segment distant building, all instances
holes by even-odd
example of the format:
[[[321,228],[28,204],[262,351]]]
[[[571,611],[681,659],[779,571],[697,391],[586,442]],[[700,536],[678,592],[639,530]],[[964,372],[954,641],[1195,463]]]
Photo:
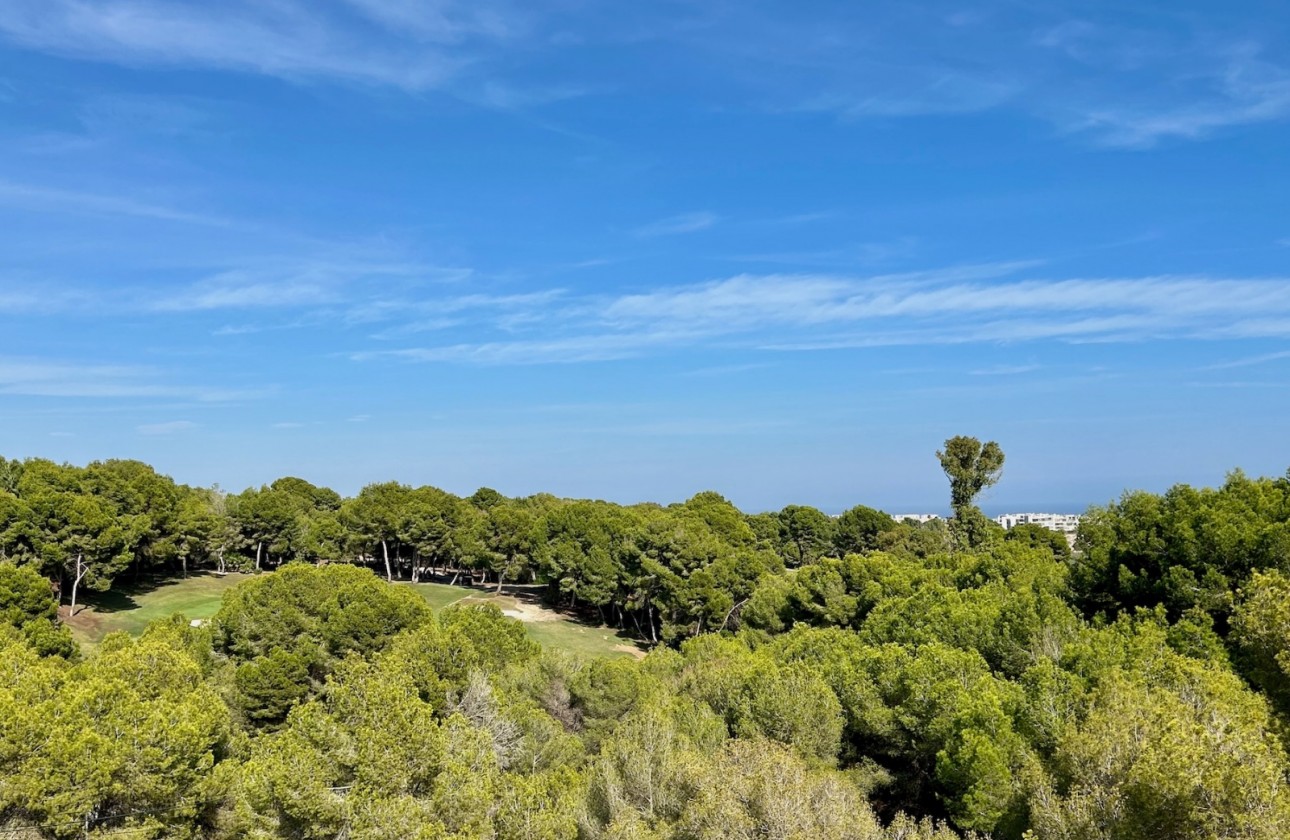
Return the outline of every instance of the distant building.
[[[918,513],[916,514],[891,514],[892,519],[899,523],[909,519],[921,524],[931,521],[941,519],[941,516],[933,513]]]
[[[1010,529],[1018,525],[1029,524],[1034,524],[1069,535],[1074,535],[1078,530],[1081,517],[1077,514],[1037,513],[1010,513],[995,517],[995,521],[1006,529]]]

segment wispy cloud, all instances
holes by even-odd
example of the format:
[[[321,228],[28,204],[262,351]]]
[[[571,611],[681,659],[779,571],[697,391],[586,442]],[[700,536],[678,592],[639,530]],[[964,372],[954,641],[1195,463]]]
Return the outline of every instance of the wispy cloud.
[[[324,278],[312,278],[307,275],[285,279],[262,279],[243,271],[230,271],[194,285],[184,291],[155,301],[151,308],[160,311],[180,311],[293,307],[325,304],[340,299],[334,282]]]
[[[1080,7],[1081,17],[1072,17],[1069,4],[979,4],[971,10],[937,16],[925,3],[878,7],[859,19],[845,10],[813,9],[812,15],[772,5],[715,6],[685,41],[691,49],[717,55],[720,67],[747,89],[749,96],[777,114],[824,113],[845,120],[893,119],[1006,110],[1046,120],[1064,133],[1103,146],[1144,148],[1166,139],[1201,139],[1222,128],[1290,118],[1289,68],[1265,56],[1265,45],[1251,39],[1250,29],[1218,14],[1181,13],[1153,27],[1135,26],[1116,6]],[[713,30],[737,34],[713,38]]]
[[[693,212],[667,217],[636,228],[633,232],[638,237],[646,238],[693,233],[711,228],[720,220],[716,214],[709,212]]]
[[[513,326],[529,318],[533,312],[540,311],[566,294],[565,289],[549,289],[536,292],[511,294],[475,294],[441,297],[435,296],[419,299],[393,298],[370,301],[354,308],[347,315],[348,320],[359,323],[399,321],[372,336],[381,339],[395,339],[417,333],[444,331],[485,318],[500,326]]]
[[[1024,374],[1038,370],[1042,367],[1037,364],[1026,364],[1022,365],[998,365],[987,368],[976,369],[969,371],[970,375],[979,376],[1010,376]]]
[[[351,356],[354,360],[393,359],[417,362],[449,362],[490,365],[564,364],[614,360],[638,357],[648,350],[688,343],[694,336],[669,332],[656,333],[642,332],[610,334],[604,333],[561,338],[457,344],[425,348],[414,348],[355,353]]]
[[[74,57],[111,61],[131,65],[194,66],[256,73],[290,79],[326,78],[423,90],[442,85],[471,59],[464,46],[475,40],[498,40],[512,33],[506,21],[483,6],[455,2],[415,3],[392,0],[350,0],[348,20],[342,5],[286,0],[270,3],[234,0],[216,5],[159,0],[102,0],[93,4],[75,0],[15,0],[0,7],[0,33],[21,45]],[[353,25],[355,11],[367,25]]]
[[[409,34],[421,40],[440,43],[455,43],[476,36],[485,36],[502,39],[518,35],[524,23],[517,9],[508,10],[499,5],[482,2],[458,2],[447,0],[343,0],[347,4],[392,32]]]
[[[1256,48],[1244,46],[1218,66],[1201,67],[1199,75],[1206,84],[1188,97],[1168,102],[1113,102],[1088,106],[1065,127],[1072,132],[1088,133],[1103,145],[1146,149],[1165,139],[1198,139],[1224,128],[1290,118],[1290,69],[1261,59]]]
[[[1089,305],[1098,292],[1058,282],[1031,281],[1009,284],[971,282],[1009,276],[1034,263],[1020,261],[949,267],[941,270],[857,278],[839,275],[743,274],[722,280],[622,296],[606,303],[600,316],[611,324],[664,320],[674,324],[691,324],[706,329],[720,325],[724,331],[738,331],[781,324],[810,325],[885,317],[925,315],[968,310],[1014,310],[1048,305],[1054,297],[1066,303],[1078,299],[1081,293],[1090,295],[1081,302]]]
[[[0,203],[16,206],[26,210],[65,213],[69,212],[95,215],[130,216],[163,221],[218,227],[229,227],[235,225],[230,219],[124,197],[5,181],[0,181]]]
[[[544,307],[512,338],[363,351],[353,354],[356,360],[390,359],[499,365],[602,361],[655,355],[695,346],[741,347],[775,351],[823,350],[918,344],[1051,342],[1077,343],[1290,336],[1290,278],[1248,279],[1166,276],[1133,278],[1017,279],[1026,264],[1002,263],[872,277],[829,275],[739,275],[722,280],[662,288],[635,294],[562,298],[558,307]],[[1031,364],[976,370],[979,375],[1021,374],[1036,369]]]
[[[900,84],[879,92],[835,90],[808,98],[796,106],[798,111],[833,113],[845,119],[857,120],[874,117],[910,117],[941,114],[961,114],[981,111],[1001,106],[1015,98],[1023,89],[1022,81],[999,74],[975,76],[932,65],[911,68],[912,72]]]
[[[127,399],[132,398],[162,398],[205,403],[235,402],[261,397],[267,392],[263,389],[242,389],[203,385],[174,384],[166,380],[161,371],[145,366],[83,363],[36,358],[9,357],[0,359],[0,394],[23,396],[59,398]]]
[[[136,431],[143,435],[154,436],[175,434],[196,428],[197,424],[191,421],[183,420],[170,421],[136,426]]]
[[[360,294],[367,287],[415,281],[436,275],[437,269],[416,263],[359,261],[344,259],[305,258],[297,259],[264,260],[252,267],[232,269],[214,274],[171,294],[155,298],[149,302],[147,308],[158,311],[200,311],[230,309],[254,309],[303,308],[348,303],[358,296],[369,302],[372,293]],[[223,334],[254,331],[255,325],[236,325],[226,329]],[[376,306],[375,301],[361,306]]]
[[[364,248],[337,246],[333,255],[318,245],[314,254],[300,257],[285,248],[281,256],[224,257],[232,267],[166,264],[166,273],[177,279],[116,285],[81,285],[48,278],[1,277],[0,314],[54,314],[85,313],[150,316],[190,315],[226,312],[237,318],[220,326],[202,325],[201,332],[217,337],[228,337],[320,326],[383,325],[386,329],[414,332],[468,322],[488,312],[501,319],[558,297],[563,291],[551,289],[530,293],[492,294],[444,294],[444,289],[470,276],[470,269],[450,268],[364,253]],[[306,250],[308,245],[295,244],[292,249]]]
[[[140,67],[191,67],[259,74],[294,81],[323,80],[417,91],[439,90],[492,109],[527,109],[633,80],[602,78],[573,61],[552,78],[542,52],[634,42],[657,44],[655,52],[641,51],[645,66],[679,52],[705,64],[722,107],[758,105],[781,114],[828,113],[847,120],[903,118],[1007,109],[1036,116],[1097,145],[1142,148],[1166,139],[1199,139],[1222,128],[1290,118],[1290,69],[1265,55],[1265,46],[1216,15],[1176,16],[1173,26],[1134,28],[1122,15],[1086,8],[1078,18],[1060,4],[1001,7],[998,3],[938,16],[921,4],[883,7],[859,20],[847,10],[814,9],[811,14],[772,4],[692,4],[661,19],[644,13],[610,25],[593,10],[525,5],[502,0],[228,0],[217,4],[168,0],[12,0],[0,6],[0,39],[53,54]]]
[[[1238,368],[1263,364],[1274,361],[1285,359],[1290,359],[1290,350],[1263,354],[1205,366],[1201,370],[1220,370]]]
[[[45,288],[37,290],[36,286],[16,278],[0,280],[8,283],[16,288],[0,292],[0,314],[24,314],[65,310],[83,305],[89,298],[89,294],[67,289],[50,290]],[[29,288],[19,288],[27,284]]]
[[[304,427],[304,424],[299,422],[283,421],[285,422],[277,422],[272,424],[272,428],[283,430],[296,429]]]
[[[459,95],[479,105],[503,111],[523,110],[581,97],[590,93],[590,88],[576,85],[527,86],[492,80],[486,80],[478,84],[461,86]],[[549,129],[571,136],[584,136],[548,125],[544,125]]]
[[[191,311],[196,310],[280,308],[322,304],[335,300],[327,287],[306,283],[253,283],[244,285],[234,285],[194,291],[190,294],[159,300],[153,308],[159,311]],[[238,334],[236,329],[221,334]],[[252,330],[244,329],[240,332],[248,332]]]
[[[162,391],[152,381],[156,372],[144,367],[122,365],[80,364],[32,358],[7,358],[0,361],[0,393],[15,395],[69,397],[160,396]]]
[[[264,328],[257,325],[245,324],[227,324],[211,331],[211,335],[217,337],[237,336],[254,334],[263,330]]]

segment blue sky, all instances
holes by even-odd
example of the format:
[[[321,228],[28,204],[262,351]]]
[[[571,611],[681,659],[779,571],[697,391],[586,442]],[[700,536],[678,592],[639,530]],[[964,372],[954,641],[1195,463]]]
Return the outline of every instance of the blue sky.
[[[1290,463],[1285,420],[1290,404],[1290,13],[1282,3],[839,3],[378,0],[8,0],[0,8],[0,418],[4,454],[62,459],[141,458],[185,482],[239,488],[293,473],[351,494],[368,481],[394,479],[467,493],[476,488],[668,502],[711,487],[751,511],[800,501],[836,511],[858,501],[899,510],[943,509],[948,494],[933,451],[954,433],[999,440],[1009,462],[986,507],[1081,509],[1130,489],[1218,483],[1229,468],[1281,475]]]

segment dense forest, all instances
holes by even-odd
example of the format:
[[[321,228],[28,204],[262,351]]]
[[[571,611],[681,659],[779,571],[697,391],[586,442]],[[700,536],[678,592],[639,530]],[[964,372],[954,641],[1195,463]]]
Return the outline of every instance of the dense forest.
[[[512,500],[484,487],[465,499],[433,487],[412,488],[395,482],[371,484],[350,500],[298,478],[286,478],[236,494],[181,485],[136,461],[101,461],[82,468],[42,460],[0,461],[0,556],[37,567],[75,611],[87,588],[96,590],[208,568],[221,572],[270,570],[294,561],[320,565],[341,562],[370,566],[388,580],[439,579],[477,583],[538,582],[548,585],[553,603],[635,632],[642,640],[674,642],[709,629],[734,628],[761,578],[818,561],[881,549],[922,555],[950,548],[950,534],[942,522],[923,527],[898,523],[876,510],[859,505],[835,519],[812,507],[792,505],[779,512],[746,516],[715,492],[701,493],[681,505],[621,505],[540,495]]]
[[[0,838],[568,838],[572,840],[949,840],[977,835],[1018,840],[1123,840],[1290,837],[1290,478],[1252,478],[1234,471],[1219,488],[1130,493],[1086,514],[1073,552],[1062,536],[1030,525],[1003,532],[976,509],[978,493],[999,479],[1004,455],[996,444],[954,437],[937,453],[950,483],[951,520],[918,525],[860,505],[834,518],[806,505],[747,515],[711,491],[677,505],[622,505],[541,495],[513,500],[485,488],[464,499],[435,488],[373,483],[352,499],[293,477],[237,494],[180,485],[138,461],[102,461],[82,468],[36,459],[0,461]],[[552,605],[631,632],[652,649],[642,660],[585,659],[534,645],[518,624],[487,605],[432,610],[410,589],[386,581],[434,579],[542,587]],[[60,620],[93,592],[199,572],[260,572],[230,591],[212,622],[196,627],[180,615],[81,652]]]

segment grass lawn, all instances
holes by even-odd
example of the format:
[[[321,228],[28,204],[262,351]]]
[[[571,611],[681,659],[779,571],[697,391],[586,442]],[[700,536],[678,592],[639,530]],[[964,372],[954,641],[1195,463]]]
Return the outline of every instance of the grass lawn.
[[[600,628],[568,620],[526,623],[526,629],[530,637],[546,648],[564,650],[584,656],[606,656],[610,657],[637,656],[642,652],[630,639],[621,636],[611,628]]]
[[[65,606],[61,612],[76,641],[88,650],[96,647],[109,632],[122,631],[138,636],[152,621],[180,612],[190,619],[209,618],[217,612],[225,592],[253,575],[202,573],[164,583],[155,587],[87,594],[86,607],[69,619]],[[435,583],[397,584],[411,586],[436,610],[457,602],[492,603],[514,617],[522,619],[529,636],[545,647],[565,650],[582,655],[614,657],[640,655],[631,641],[606,628],[597,628],[508,595],[495,595],[479,589]]]
[[[150,588],[131,591],[126,589],[101,593],[87,593],[85,609],[79,607],[76,617],[67,618],[65,606],[61,611],[77,642],[84,646],[96,647],[109,632],[124,631],[137,636],[153,621],[179,612],[190,619],[209,618],[218,611],[224,592],[251,576],[242,574],[217,575],[212,573],[201,573]]]
[[[543,607],[531,597],[522,598],[504,594],[500,595],[478,590],[467,590],[468,596],[457,600],[463,603],[492,603],[509,616],[522,621],[529,636],[544,647],[563,650],[587,656],[639,656],[644,652],[629,638],[608,627],[598,627],[578,621],[568,616]]]
[[[522,620],[529,636],[544,647],[569,651],[581,655],[614,657],[640,655],[634,642],[611,629],[592,626],[509,595],[499,595],[473,588],[433,583],[411,584],[434,609],[440,609],[454,603],[492,603],[509,615]]]
[[[475,590],[469,588],[436,583],[417,583],[409,585],[416,590],[433,609],[438,610],[452,603],[477,594]]]

